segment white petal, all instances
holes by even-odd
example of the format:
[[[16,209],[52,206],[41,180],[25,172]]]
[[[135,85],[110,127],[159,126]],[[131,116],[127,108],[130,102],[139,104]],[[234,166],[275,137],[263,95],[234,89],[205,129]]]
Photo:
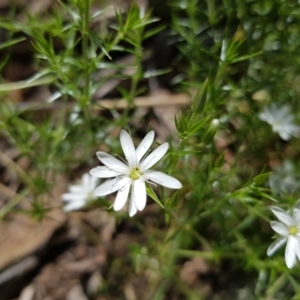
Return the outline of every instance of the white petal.
[[[86,191],[87,189],[88,191],[90,179],[91,176],[87,173],[84,173],[82,176],[81,183],[82,181],[82,185]]]
[[[278,132],[280,137],[285,141],[289,141],[291,137],[290,133],[282,130],[280,129],[278,129],[278,130],[273,127],[273,131],[276,132]]]
[[[113,178],[115,179],[108,180],[99,186],[94,192],[95,195],[100,196],[104,196],[112,193],[122,188],[127,184],[130,182],[130,178],[126,177],[122,178],[123,177],[116,177],[118,178]]]
[[[127,174],[129,171],[129,169],[127,165],[110,155],[104,152],[100,151],[96,153],[96,154],[100,161],[110,169],[120,174]]]
[[[88,190],[89,192],[93,192],[98,184],[99,183],[99,179],[97,177],[91,176],[90,177],[90,178]]]
[[[286,264],[288,268],[292,268],[295,265],[296,261],[296,247],[298,247],[299,246],[297,240],[294,236],[289,236],[288,238],[287,245],[285,251],[285,258]]]
[[[137,180],[133,182],[132,187],[131,195],[131,199],[134,203],[136,207],[139,211],[141,211],[145,208],[146,204],[147,196],[145,183],[146,182]]]
[[[151,153],[141,162],[140,167],[142,172],[150,168],[154,165],[165,155],[167,151],[169,146],[168,143],[165,143],[161,145]]]
[[[65,212],[69,212],[71,211],[80,209],[86,205],[85,201],[74,201],[70,202],[63,207],[63,209]]]
[[[137,166],[137,160],[136,151],[132,140],[130,136],[126,131],[122,129],[120,135],[120,140],[123,151],[127,161],[128,161],[129,166],[132,167],[132,168]]]
[[[134,202],[132,198],[132,192],[130,196],[129,207],[129,216],[131,217],[135,215],[137,211],[137,209]]]
[[[279,220],[280,221],[287,225],[287,226],[291,226],[293,223],[293,218],[286,212],[282,209],[277,207],[272,206],[271,209],[272,211],[276,216]]]
[[[83,193],[84,191],[84,189],[82,185],[71,185],[69,188],[69,192],[72,193]]]
[[[270,256],[274,254],[286,241],[287,239],[287,237],[280,237],[274,241],[269,247],[267,251],[267,255]]]
[[[180,189],[182,186],[182,184],[176,179],[175,178],[158,171],[153,171],[149,170],[144,173],[143,176],[144,177],[148,180],[150,180],[154,182],[169,188],[176,189]]]
[[[300,210],[298,208],[294,208],[293,211],[293,217],[295,224],[299,226],[300,224]]]
[[[71,193],[67,193],[63,194],[61,198],[63,202],[64,201],[80,201],[85,199],[86,198],[86,194],[81,192],[82,193],[75,193],[77,194]]]
[[[272,221],[270,224],[273,230],[279,234],[285,236],[287,236],[289,232],[288,231],[287,227],[281,223],[276,221]]]
[[[118,210],[122,209],[126,202],[127,201],[130,188],[131,184],[130,183],[128,184],[118,191],[113,207],[115,211],[120,211]]]
[[[150,131],[144,138],[137,148],[136,151],[137,158],[138,162],[140,161],[143,156],[144,156],[151,146],[153,142],[155,134],[154,131]]]
[[[97,177],[102,178],[108,178],[115,177],[120,174],[119,173],[108,168],[109,167],[103,166],[99,166],[90,170],[90,174]]]
[[[295,247],[296,254],[299,260],[300,260],[300,237],[299,236],[295,236],[296,240],[297,240],[297,244],[298,244],[296,248]]]

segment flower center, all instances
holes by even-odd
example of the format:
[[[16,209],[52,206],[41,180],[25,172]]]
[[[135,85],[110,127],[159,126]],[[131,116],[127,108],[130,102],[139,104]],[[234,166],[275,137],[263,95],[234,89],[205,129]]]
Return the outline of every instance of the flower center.
[[[133,180],[138,180],[141,176],[142,174],[138,168],[133,168],[135,169],[132,169],[130,174],[129,177]]]
[[[88,192],[87,195],[87,199],[89,200],[93,200],[95,197],[93,193],[94,192]]]
[[[299,231],[297,226],[291,226],[291,228],[290,226],[288,230],[290,235],[296,235]]]

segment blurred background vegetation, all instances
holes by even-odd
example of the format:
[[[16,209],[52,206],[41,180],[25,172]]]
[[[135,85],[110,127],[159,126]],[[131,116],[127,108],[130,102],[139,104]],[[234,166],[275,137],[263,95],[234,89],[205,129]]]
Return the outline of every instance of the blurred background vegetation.
[[[219,0],[121,1],[81,0],[59,1],[50,0],[36,1],[15,0],[0,2],[0,67],[1,73],[0,94],[0,288],[1,300],[10,299],[30,300],[139,299],[208,299],[267,300],[300,299],[299,265],[290,271],[284,264],[283,249],[270,258],[265,254],[274,234],[269,223],[273,218],[269,207],[274,204],[285,209],[290,208],[300,196],[300,141],[296,136],[284,142],[269,124],[259,119],[259,113],[272,103],[290,106],[296,123],[300,124],[299,84],[300,8],[298,1],[268,0]],[[157,144],[169,141],[170,147],[167,157],[158,165],[158,169],[179,179],[184,186],[179,192],[157,187],[155,191],[164,205],[164,210],[149,198],[146,210],[129,219],[127,210],[115,212],[110,208],[115,195],[99,199],[79,211],[64,214],[61,195],[85,173],[99,164],[95,154],[99,150],[123,157],[118,134],[122,128],[130,131],[136,146],[151,128],[155,131]]]

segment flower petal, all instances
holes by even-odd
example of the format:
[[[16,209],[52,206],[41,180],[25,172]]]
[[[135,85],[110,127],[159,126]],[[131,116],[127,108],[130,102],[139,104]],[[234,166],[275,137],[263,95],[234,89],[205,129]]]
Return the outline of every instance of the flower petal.
[[[141,211],[145,208],[146,204],[147,196],[145,183],[146,182],[137,180],[133,182],[131,194],[131,198],[135,205],[138,210]]]
[[[95,195],[100,196],[104,196],[112,193],[122,188],[127,184],[130,182],[130,178],[126,177],[118,177],[110,180],[108,180],[99,186],[94,192]]]
[[[108,168],[109,167],[103,166],[99,166],[90,170],[90,174],[97,177],[102,178],[108,178],[115,177],[120,174],[119,173]]]
[[[131,217],[135,215],[137,211],[137,209],[133,200],[133,196],[132,192],[130,196],[129,207],[129,216]]]
[[[290,235],[288,238],[287,245],[285,251],[285,258],[286,264],[288,268],[292,268],[295,265],[296,261],[296,248],[300,246],[299,245],[296,238],[294,236]]]
[[[118,210],[122,209],[126,202],[127,201],[130,188],[131,184],[129,183],[126,185],[118,191],[113,207],[115,211],[120,211]]]
[[[273,242],[269,247],[267,251],[267,255],[270,256],[271,256],[286,242],[287,238],[288,237],[281,236],[283,237],[280,237]]]
[[[276,221],[272,221],[270,224],[273,230],[279,234],[283,236],[288,236],[289,233],[287,227],[281,223]]]
[[[84,189],[84,190],[88,190],[90,178],[91,177],[88,173],[84,173],[82,176],[81,182]]]
[[[147,180],[150,180],[154,182],[169,188],[175,189],[179,189],[183,186],[182,185],[178,180],[173,177],[157,171],[153,171],[149,170],[150,171],[146,171],[143,175]]]
[[[291,134],[289,132],[285,131],[280,128],[277,128],[273,126],[272,128],[274,132],[278,132],[279,136],[285,141],[289,141],[291,137]]]
[[[154,131],[150,131],[144,138],[137,148],[136,151],[137,159],[138,163],[141,159],[149,149],[151,146],[153,142],[155,134]]]
[[[97,177],[91,176],[90,177],[90,178],[88,190],[90,192],[94,192],[95,189],[99,182],[99,179]]]
[[[84,191],[84,189],[82,185],[71,185],[69,188],[69,192],[72,193],[83,193]]]
[[[288,226],[291,226],[293,223],[293,218],[286,212],[282,209],[277,207],[272,206],[271,209],[274,214],[279,220],[280,221]]]
[[[127,174],[129,171],[129,169],[127,165],[110,155],[104,152],[100,151],[96,153],[97,156],[102,163],[107,166],[109,170],[112,170],[120,174]]]
[[[298,236],[294,236],[297,241],[298,246],[295,248],[295,251],[299,261],[300,259],[300,237]]]
[[[142,172],[150,168],[158,162],[166,153],[168,149],[169,145],[168,143],[164,143],[157,148],[151,153],[141,162],[140,167],[140,168]]]
[[[135,148],[132,140],[130,136],[126,131],[122,129],[120,133],[120,140],[123,151],[127,161],[130,167],[133,168],[137,166],[137,157]]]
[[[86,194],[82,192],[78,192],[80,193],[66,193],[61,196],[62,201],[78,201],[85,200],[86,198]]]
[[[71,211],[80,209],[85,206],[85,201],[72,201],[70,202],[63,207],[63,209],[65,212],[69,212]]]

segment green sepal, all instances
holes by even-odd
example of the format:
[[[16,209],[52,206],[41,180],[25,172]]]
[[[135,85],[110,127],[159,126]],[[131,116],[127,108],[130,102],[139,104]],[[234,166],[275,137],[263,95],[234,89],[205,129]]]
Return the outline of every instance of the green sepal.
[[[150,185],[146,184],[146,191],[149,196],[156,202],[164,209],[164,207],[160,200],[159,199],[156,194],[153,190]]]
[[[190,127],[188,130],[189,135],[193,135],[199,132],[200,129],[205,126],[205,125],[213,120],[212,116],[206,116],[208,117],[205,117],[201,120],[199,121],[195,121],[193,125],[191,126]]]
[[[194,98],[192,105],[192,110],[196,113],[201,114],[204,109],[206,102],[207,98],[208,82],[208,77],[203,83],[201,87]]]

